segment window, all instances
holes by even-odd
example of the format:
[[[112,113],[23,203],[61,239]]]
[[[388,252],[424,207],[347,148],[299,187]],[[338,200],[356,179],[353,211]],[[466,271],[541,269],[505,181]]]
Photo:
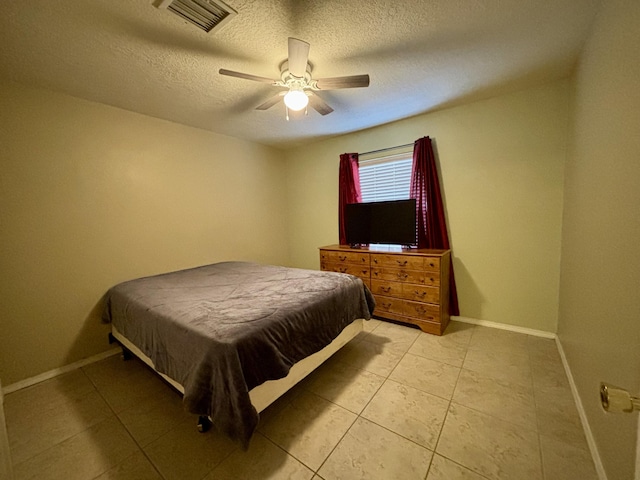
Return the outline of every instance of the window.
[[[413,161],[411,152],[359,161],[359,172],[362,197],[363,202],[385,201],[409,199],[410,185]]]
[[[390,155],[385,155],[384,157],[372,158],[359,161],[359,174],[362,198],[362,202],[373,202],[409,199],[413,157],[412,151]],[[385,247],[397,247],[392,245],[378,244]]]

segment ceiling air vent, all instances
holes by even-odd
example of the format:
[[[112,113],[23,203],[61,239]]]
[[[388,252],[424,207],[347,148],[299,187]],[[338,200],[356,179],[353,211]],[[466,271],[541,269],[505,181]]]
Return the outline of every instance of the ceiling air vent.
[[[156,0],[153,5],[159,8],[163,8],[169,10],[188,22],[207,32],[220,27],[238,13],[220,0]]]

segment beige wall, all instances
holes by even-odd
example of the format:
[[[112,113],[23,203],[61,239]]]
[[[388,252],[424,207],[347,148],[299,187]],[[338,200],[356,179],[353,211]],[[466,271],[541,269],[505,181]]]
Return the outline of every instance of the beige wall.
[[[108,349],[106,330],[99,319],[101,297],[110,286],[123,280],[212,262],[236,259],[286,264],[285,196],[281,189],[286,167],[277,150],[62,95],[11,84],[0,84],[0,146],[0,377],[5,386]]]
[[[614,0],[605,2],[583,53],[576,76],[571,139],[567,164],[562,246],[559,327],[558,332],[597,443],[609,480],[633,479],[637,421],[637,415],[606,415],[599,405],[598,389],[600,380],[624,387],[636,394],[640,393],[640,210],[640,60],[640,2],[629,0]]]
[[[554,332],[557,320],[563,178],[568,114],[568,81],[562,81],[541,87],[417,117],[368,130],[309,145],[287,153],[288,175],[290,257],[294,265],[307,268],[319,268],[317,247],[337,242],[337,193],[339,154],[346,152],[363,152],[412,142],[423,136],[430,136],[435,142],[448,217],[462,316]]]

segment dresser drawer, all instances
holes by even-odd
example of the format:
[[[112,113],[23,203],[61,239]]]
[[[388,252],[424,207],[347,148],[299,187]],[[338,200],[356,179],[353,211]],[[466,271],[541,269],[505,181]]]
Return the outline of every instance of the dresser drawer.
[[[339,264],[352,264],[365,265],[369,267],[369,253],[335,251],[321,250],[320,253],[320,258],[321,262],[327,262]]]
[[[321,264],[321,270],[349,274],[357,276],[367,280],[367,282],[370,278],[370,270],[368,266],[364,266],[351,264],[346,264],[326,262],[322,261]]]
[[[401,284],[401,295],[403,299],[436,304],[440,304],[440,288],[436,286],[405,284]]]
[[[432,322],[440,322],[440,306],[405,300],[403,305],[404,307],[404,316],[416,318]]]
[[[384,313],[389,313],[399,315],[403,315],[405,308],[404,301],[398,298],[389,297],[377,295],[374,295],[376,306],[374,311],[374,315],[381,314],[379,315],[384,316]]]
[[[377,280],[372,280],[371,285],[372,293],[379,295],[383,295],[395,297],[400,297],[402,293],[402,284],[397,282],[393,282]]]
[[[424,269],[430,271],[436,272],[440,272],[441,263],[440,262],[440,258],[438,257],[425,257],[424,260]]]
[[[378,280],[407,283],[424,284],[426,283],[429,276],[424,272],[419,271],[384,267],[371,267],[371,276],[372,280]],[[436,280],[434,278],[429,280]]]
[[[424,259],[421,257],[406,255],[378,254],[371,254],[371,265],[374,266],[409,269],[410,270],[422,270],[424,267],[423,263]]]

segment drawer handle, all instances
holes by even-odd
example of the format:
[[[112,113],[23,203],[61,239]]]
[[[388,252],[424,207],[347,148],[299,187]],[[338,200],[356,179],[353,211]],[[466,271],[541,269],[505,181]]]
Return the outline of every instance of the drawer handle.
[[[374,264],[375,262],[377,265],[378,261],[377,258],[374,258],[373,262],[374,260]]]
[[[415,296],[422,298],[424,298],[426,296],[427,292],[425,291],[421,292],[417,291],[414,291]]]
[[[392,305],[392,303],[382,303],[382,307],[386,309],[389,309]]]
[[[339,272],[341,273],[345,273],[347,272],[347,268],[345,267],[341,267],[340,269],[339,267]]]
[[[386,287],[382,286],[381,288],[380,286],[381,291],[385,292],[386,293],[392,292],[391,291],[391,287]]]
[[[402,261],[402,262],[399,260],[397,260],[398,265],[401,266],[406,266],[408,262],[407,260]]]
[[[435,267],[435,264],[432,262],[430,262],[429,265],[431,267]]]
[[[361,271],[362,275],[366,275],[368,274],[368,270],[363,270]]]
[[[406,273],[398,273],[397,276],[399,279],[404,279],[408,278],[408,274]]]
[[[424,307],[420,306],[416,306],[418,307],[415,307],[416,312],[422,315],[426,313],[427,311]]]
[[[340,261],[345,261],[347,258],[347,256],[340,256],[338,257]]]

